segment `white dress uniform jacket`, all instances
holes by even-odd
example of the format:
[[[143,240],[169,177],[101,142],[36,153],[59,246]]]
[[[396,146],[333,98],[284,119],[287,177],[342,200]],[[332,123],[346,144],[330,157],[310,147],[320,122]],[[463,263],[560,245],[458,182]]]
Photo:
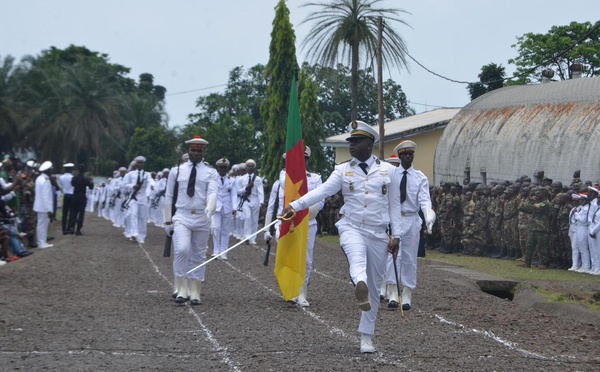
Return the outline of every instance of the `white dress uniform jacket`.
[[[399,237],[400,221],[390,220],[391,210],[400,208],[399,186],[392,177],[395,167],[372,156],[365,162],[369,165],[367,174],[358,166],[360,162],[356,159],[336,166],[330,177],[319,187],[290,204],[296,211],[305,209],[312,205],[341,190],[344,198],[343,217],[336,223],[340,236],[340,243],[348,259],[350,275],[354,284],[363,281],[368,285],[371,310],[362,312],[358,331],[366,335],[374,335],[377,315],[379,307],[379,288],[384,278],[387,255],[388,239],[387,230],[390,223],[395,237]]]
[[[181,278],[190,278],[204,283],[206,265],[188,275],[187,272],[206,261],[206,254],[211,224],[205,212],[207,205],[207,199],[209,195],[217,193],[218,187],[217,181],[218,175],[216,170],[202,162],[196,165],[196,178],[193,197],[188,197],[187,188],[193,165],[190,161],[172,169],[169,174],[165,196],[165,204],[171,205],[177,180],[177,189],[176,212],[172,218],[174,231],[173,237],[174,249],[173,267],[175,276]]]

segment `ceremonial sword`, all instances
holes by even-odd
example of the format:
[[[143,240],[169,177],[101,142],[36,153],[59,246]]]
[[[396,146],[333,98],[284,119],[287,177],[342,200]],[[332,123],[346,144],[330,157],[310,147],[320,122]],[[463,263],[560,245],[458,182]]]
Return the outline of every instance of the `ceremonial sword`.
[[[279,221],[277,219],[260,229],[254,233],[250,235],[231,247],[224,251],[212,257],[208,260],[201,264],[188,271],[186,274],[189,274],[195,271],[204,266],[210,262],[225,254],[229,251],[237,247],[251,238],[255,236],[269,228]]]

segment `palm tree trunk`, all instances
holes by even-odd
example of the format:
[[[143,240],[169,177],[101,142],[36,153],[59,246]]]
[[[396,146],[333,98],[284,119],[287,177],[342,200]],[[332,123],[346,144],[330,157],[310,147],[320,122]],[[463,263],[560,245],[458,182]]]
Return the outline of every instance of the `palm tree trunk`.
[[[358,107],[358,80],[359,58],[359,45],[357,41],[352,45],[351,78],[351,121],[355,121],[357,119]]]

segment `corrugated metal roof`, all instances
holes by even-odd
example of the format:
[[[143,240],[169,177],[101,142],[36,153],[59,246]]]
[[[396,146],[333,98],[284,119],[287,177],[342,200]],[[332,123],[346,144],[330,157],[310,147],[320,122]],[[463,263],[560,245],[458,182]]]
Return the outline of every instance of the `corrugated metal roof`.
[[[433,129],[437,129],[441,127],[445,127],[450,121],[460,110],[459,108],[442,108],[415,115],[384,123],[385,134],[385,138],[384,142],[404,138]],[[349,132],[329,137],[320,143],[323,146],[337,147],[342,146],[348,146],[346,139],[349,135]],[[379,132],[378,125],[373,125],[372,128]]]
[[[483,95],[463,108],[448,124],[439,142],[435,157],[434,182],[463,180],[465,168],[471,168],[471,181],[482,182],[481,171],[486,172],[487,181],[514,180],[522,175],[532,176],[535,170],[544,170],[547,177],[569,184],[574,170],[581,169],[581,179],[595,181],[600,178],[600,78],[582,78],[573,80],[534,85],[505,87]]]
[[[495,90],[479,97],[463,108],[467,109],[483,109],[516,106],[542,105],[547,104],[595,102],[600,101],[600,91],[598,88],[600,81],[600,77],[593,77],[589,78],[582,78],[563,81],[559,81],[542,84],[510,86]]]

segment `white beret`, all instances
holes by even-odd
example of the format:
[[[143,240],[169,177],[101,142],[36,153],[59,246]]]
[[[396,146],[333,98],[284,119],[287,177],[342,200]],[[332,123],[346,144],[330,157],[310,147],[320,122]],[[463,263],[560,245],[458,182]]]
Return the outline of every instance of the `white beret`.
[[[245,163],[246,166],[252,165],[256,166],[256,162],[252,159],[248,159]]]
[[[118,170],[119,172],[123,171],[127,171],[128,170],[124,167],[120,167]]]
[[[134,162],[144,162],[144,163],[146,162],[146,158],[143,156],[137,156],[134,160]]]
[[[63,168],[67,168],[74,167],[74,164],[72,163],[65,163],[64,165],[63,163]]]

